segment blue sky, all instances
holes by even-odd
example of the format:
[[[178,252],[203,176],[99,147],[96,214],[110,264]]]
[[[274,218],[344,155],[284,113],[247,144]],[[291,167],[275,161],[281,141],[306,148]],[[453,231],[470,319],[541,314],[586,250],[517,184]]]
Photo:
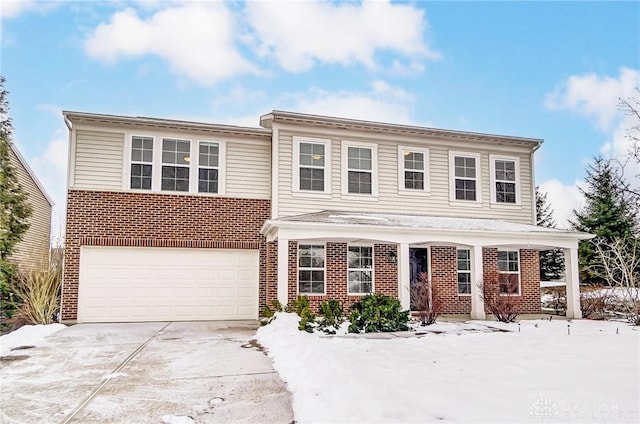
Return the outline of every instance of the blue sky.
[[[183,119],[257,126],[260,115],[276,109],[461,130],[540,138],[546,141],[536,157],[536,182],[547,192],[560,224],[581,201],[577,188],[584,178],[585,162],[598,153],[614,156],[626,151],[624,132],[630,121],[617,108],[618,97],[628,98],[640,83],[640,2],[430,2],[321,2],[317,1],[211,2],[172,1],[48,2],[3,0],[0,5],[1,39],[0,70],[7,80],[15,142],[56,202],[54,232],[63,225],[67,136],[61,110]]]

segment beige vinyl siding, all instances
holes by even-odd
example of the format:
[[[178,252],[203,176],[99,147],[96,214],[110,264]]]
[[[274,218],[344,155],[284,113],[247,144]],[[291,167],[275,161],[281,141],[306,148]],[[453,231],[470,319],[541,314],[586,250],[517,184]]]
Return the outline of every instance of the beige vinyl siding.
[[[104,190],[118,190],[122,189],[124,142],[124,133],[84,130],[76,130],[74,188],[79,189]]]
[[[16,175],[19,183],[28,196],[28,200],[32,207],[33,212],[29,220],[30,225],[22,240],[17,246],[11,258],[21,269],[27,269],[30,267],[39,265],[43,259],[48,257],[50,242],[51,216],[51,206],[49,202],[29,173],[22,164],[13,151],[9,148],[10,161],[16,170]]]
[[[279,175],[278,216],[283,217],[332,209],[358,212],[397,213],[405,213],[434,216],[491,218],[524,223],[532,223],[531,175],[529,154],[525,147],[519,151],[503,151],[498,145],[488,146],[479,142],[484,147],[480,149],[441,140],[409,140],[400,138],[394,139],[374,140],[356,136],[334,136],[318,133],[295,134],[300,135],[330,138],[332,159],[331,176],[331,194],[321,196],[299,195],[292,192],[292,172],[298,172],[292,169],[292,144],[293,134],[291,130],[281,130],[279,141]],[[376,199],[356,198],[343,195],[342,190],[341,140],[369,142],[378,142],[378,174],[379,194]],[[477,206],[466,206],[450,201],[449,170],[449,150],[480,154],[482,204]],[[520,188],[521,204],[517,206],[501,206],[491,205],[489,154],[501,154],[520,158]],[[398,180],[398,146],[429,148],[429,165],[430,193],[417,195],[400,194]]]
[[[271,159],[271,145],[269,141],[261,143],[253,143],[227,142],[226,145],[227,150],[226,155],[227,160],[226,165],[226,195],[232,197],[266,199],[270,199]]]

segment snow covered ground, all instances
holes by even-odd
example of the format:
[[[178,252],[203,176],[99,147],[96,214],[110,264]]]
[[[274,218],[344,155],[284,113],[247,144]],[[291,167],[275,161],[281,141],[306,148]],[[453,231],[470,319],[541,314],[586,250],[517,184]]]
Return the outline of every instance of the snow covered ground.
[[[14,348],[22,346],[38,346],[46,344],[46,337],[66,327],[64,324],[51,324],[49,325],[25,325],[14,331],[0,337],[0,356],[6,355]]]
[[[292,393],[295,418],[298,423],[445,422],[594,422],[640,422],[640,330],[622,322],[540,320],[522,321],[520,325],[483,321],[460,323],[442,323],[418,329],[438,332],[404,337],[385,335],[385,339],[362,337],[331,337],[297,331],[297,315],[280,313],[273,322],[257,331],[258,342],[267,349],[276,369]],[[492,329],[512,330],[507,332]]]

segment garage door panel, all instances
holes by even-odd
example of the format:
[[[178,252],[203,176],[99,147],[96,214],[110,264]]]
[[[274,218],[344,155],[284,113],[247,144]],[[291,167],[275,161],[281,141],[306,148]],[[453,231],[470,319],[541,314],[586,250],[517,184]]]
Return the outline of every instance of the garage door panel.
[[[258,310],[258,252],[250,250],[138,248],[113,247],[81,247],[78,322],[93,322],[240,319],[256,319]]]

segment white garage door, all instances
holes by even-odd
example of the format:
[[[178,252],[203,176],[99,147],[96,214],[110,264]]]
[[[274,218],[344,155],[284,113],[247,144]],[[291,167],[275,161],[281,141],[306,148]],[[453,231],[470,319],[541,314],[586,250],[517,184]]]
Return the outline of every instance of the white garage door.
[[[78,322],[116,322],[257,319],[258,315],[258,278],[259,256],[257,250],[195,249],[107,247],[82,247],[80,255],[78,317]]]

